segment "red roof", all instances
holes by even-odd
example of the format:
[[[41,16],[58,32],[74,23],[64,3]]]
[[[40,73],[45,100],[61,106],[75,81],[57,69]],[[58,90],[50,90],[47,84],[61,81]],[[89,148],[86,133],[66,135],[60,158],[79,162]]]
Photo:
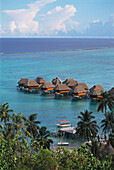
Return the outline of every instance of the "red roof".
[[[63,120],[61,121],[57,121],[60,122],[69,122],[69,120]]]

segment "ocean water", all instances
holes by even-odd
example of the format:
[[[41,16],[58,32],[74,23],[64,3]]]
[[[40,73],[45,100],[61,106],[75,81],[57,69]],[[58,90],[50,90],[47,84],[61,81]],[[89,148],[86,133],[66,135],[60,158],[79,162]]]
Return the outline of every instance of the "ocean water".
[[[111,89],[114,85],[114,56],[113,39],[27,39],[0,39],[1,46],[0,51],[0,103],[8,102],[11,108],[17,113],[23,112],[26,117],[32,113],[38,113],[38,120],[41,121],[41,126],[47,126],[48,130],[52,131],[56,130],[56,124],[58,120],[62,120],[67,119],[72,123],[72,126],[76,126],[78,121],[77,116],[82,112],[86,110],[92,111],[100,127],[101,121],[104,117],[103,113],[97,111],[97,104],[93,102],[88,99],[79,101],[72,101],[71,98],[55,99],[53,94],[44,96],[40,94],[29,93],[25,93],[21,91],[17,90],[16,86],[18,81],[22,78],[28,78],[33,80],[37,77],[43,77],[47,81],[52,81],[52,79],[58,77],[62,80],[64,80],[67,78],[73,78],[80,82],[85,82],[90,88],[96,84],[100,84],[107,90]],[[69,142],[79,146],[80,142],[75,143],[76,141],[71,140]],[[55,143],[61,139],[55,138]],[[101,131],[98,132],[101,133]]]

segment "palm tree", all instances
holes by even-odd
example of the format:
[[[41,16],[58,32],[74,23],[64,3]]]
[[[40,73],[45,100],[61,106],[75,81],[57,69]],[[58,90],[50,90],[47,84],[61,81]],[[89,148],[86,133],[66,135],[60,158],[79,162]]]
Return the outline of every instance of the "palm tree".
[[[20,129],[23,127],[23,122],[22,115],[24,114],[20,113],[18,114],[14,113],[12,117],[12,123],[11,124],[13,125],[15,132],[15,134],[18,134]]]
[[[3,134],[4,130],[0,130],[0,139],[3,140],[5,140],[3,138]],[[3,129],[4,127],[4,126],[0,124],[0,129]]]
[[[109,138],[108,142],[110,143],[113,148],[114,148],[114,128],[111,134],[109,134]]]
[[[32,113],[29,117],[29,119],[28,119],[24,117],[23,118],[27,127],[27,131],[35,138],[38,134],[39,125],[38,127],[37,123],[38,124],[42,123],[40,121],[36,121],[37,117],[37,113],[33,114]]]
[[[94,139],[92,139],[91,144],[86,144],[88,145],[90,149],[93,154],[93,156],[98,157],[96,158],[101,158],[101,144],[97,143],[99,142]]]
[[[31,134],[27,131],[26,127],[27,128],[25,124],[25,122],[23,118],[23,114],[21,113],[17,114],[15,112],[12,117],[12,122],[7,124],[10,125],[12,128],[14,137],[12,137],[16,140],[17,146],[16,144],[13,148],[14,152],[16,148],[18,151],[18,152],[22,153],[23,144],[24,146],[26,143],[26,136],[27,136],[31,137]]]
[[[102,125],[100,126],[104,129],[102,130],[106,135],[106,133],[110,133],[111,135],[113,128],[114,130],[114,113],[113,112],[109,112],[107,113],[109,114],[105,115],[105,119],[104,119],[101,121]]]
[[[82,119],[77,123],[78,127],[77,125],[77,131],[76,133],[80,136],[78,137],[89,141],[89,138],[90,140],[92,136],[93,137],[95,138],[98,131],[98,126],[95,124],[98,123],[94,120],[91,120],[95,118],[95,117],[91,115],[93,113],[91,112],[90,112],[87,110],[83,113],[84,112],[79,113],[82,115],[77,117],[80,119]]]
[[[14,138],[14,130],[11,123],[7,123],[5,127],[4,125],[4,129],[2,131],[2,135],[3,139],[7,141],[7,142],[11,141],[9,140]]]
[[[39,130],[39,134],[37,136],[36,140],[39,144],[39,147],[43,147],[43,149],[47,149],[46,148],[50,149],[50,144],[54,142],[53,141],[50,137],[51,137],[51,134],[48,130],[47,132],[47,128],[44,126],[42,126]]]
[[[102,97],[98,99],[99,105],[97,111],[99,112],[100,111],[104,112],[105,110],[105,116],[107,113],[107,108],[108,108],[112,111],[113,111],[114,105],[114,97],[111,95],[112,94],[106,91],[101,94]]]
[[[10,116],[9,112],[15,112],[11,109],[9,109],[9,104],[7,103],[3,103],[5,104],[1,104],[0,109],[0,113],[1,123],[3,120],[6,125],[8,120],[9,121],[11,118],[12,120],[11,114]]]
[[[23,118],[23,114],[21,113],[18,114],[14,113],[12,117],[12,122],[11,123],[13,126],[15,133],[16,134],[21,134],[19,133],[23,131],[25,135],[31,136],[27,129],[27,126],[24,124],[26,123],[24,119]]]

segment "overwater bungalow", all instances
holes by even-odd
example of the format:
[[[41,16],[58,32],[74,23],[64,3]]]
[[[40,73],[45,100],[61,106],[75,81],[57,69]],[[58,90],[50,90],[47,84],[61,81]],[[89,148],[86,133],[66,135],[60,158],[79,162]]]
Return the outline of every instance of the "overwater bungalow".
[[[70,88],[73,89],[74,86],[78,85],[78,81],[74,80],[71,80],[65,84]]]
[[[114,98],[114,87],[113,87],[107,92],[111,93],[111,94]]]
[[[64,93],[68,94],[70,92],[70,88],[67,86],[66,85],[66,84],[58,84],[54,89],[55,94],[57,91],[57,93],[66,94]]]
[[[35,89],[36,90],[40,87],[38,83],[34,80],[28,80],[26,84],[24,84],[24,89],[29,91]]]
[[[42,77],[37,77],[35,80],[37,83],[41,85],[46,82]]]
[[[89,88],[86,83],[79,83],[76,85],[81,86],[86,90],[90,89]]]
[[[98,85],[94,85],[93,87],[88,90],[90,90],[89,94],[91,98],[101,98],[102,96],[101,97],[102,91],[103,93],[105,89],[99,84]]]
[[[60,78],[58,77],[56,77],[56,78],[52,80],[52,84],[57,85],[57,84],[61,84],[62,82]]]
[[[62,84],[66,84],[70,81],[76,81],[72,78],[68,78],[70,79],[66,79],[66,80],[62,82]]]
[[[82,87],[82,84],[79,83],[78,85],[74,86],[72,90],[70,91],[72,95],[73,94],[74,94],[78,97],[83,97],[87,95],[88,90],[85,89],[83,85]]]
[[[24,87],[24,86],[27,82],[29,79],[25,78],[23,78],[18,82],[18,86],[16,86],[20,88]]]
[[[56,85],[49,83],[51,82],[46,82],[44,83],[40,86],[40,88],[41,90],[46,91],[53,91],[53,90],[55,86]]]

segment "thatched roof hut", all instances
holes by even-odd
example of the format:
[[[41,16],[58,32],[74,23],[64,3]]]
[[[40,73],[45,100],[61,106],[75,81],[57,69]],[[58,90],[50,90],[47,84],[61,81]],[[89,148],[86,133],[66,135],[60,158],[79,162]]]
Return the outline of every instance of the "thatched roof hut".
[[[25,78],[23,78],[18,82],[19,86],[20,87],[24,87],[24,86],[27,82],[29,79]]]
[[[90,89],[89,88],[86,83],[78,83],[78,86],[81,86],[86,90]]]
[[[52,80],[52,83],[55,85],[63,83],[62,82],[60,78],[58,77],[56,77],[56,78]]]
[[[94,85],[91,89],[90,87],[90,92],[89,93],[92,98],[92,96],[95,97],[101,97],[102,91],[103,93],[105,89],[99,84],[98,85]]]
[[[69,87],[72,88],[79,83],[77,82],[79,81],[77,81],[73,79],[67,79],[62,83],[65,84]]]
[[[42,90],[53,90],[55,86],[56,85],[54,85],[49,82],[46,82],[44,83],[40,86],[41,91]]]
[[[79,84],[75,86],[71,91],[71,93],[75,94],[79,96],[85,96],[87,92],[87,90],[85,90],[85,88]]]
[[[42,77],[37,77],[35,80],[37,83],[41,85],[42,84],[46,82]]]
[[[67,85],[66,87],[66,84],[58,84],[54,89],[55,92],[64,93],[69,93],[70,89]]]
[[[71,88],[72,88],[77,85],[78,85],[78,81],[74,80],[71,80],[67,83],[66,84],[67,86]]]
[[[111,94],[114,98],[114,87],[113,87],[107,92],[111,93]]]
[[[72,78],[68,79],[66,79],[66,80],[62,82],[62,84],[66,84],[70,81],[76,81]]]
[[[39,88],[39,84],[34,80],[28,80],[26,84],[24,86],[25,88],[32,89],[38,89]]]

